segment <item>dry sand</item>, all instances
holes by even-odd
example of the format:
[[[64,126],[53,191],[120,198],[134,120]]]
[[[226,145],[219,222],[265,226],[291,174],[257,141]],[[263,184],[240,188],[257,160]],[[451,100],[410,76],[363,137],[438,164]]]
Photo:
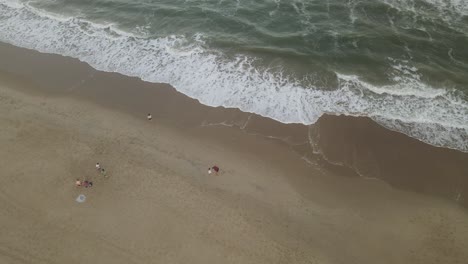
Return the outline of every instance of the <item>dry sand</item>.
[[[145,112],[140,116],[99,105],[75,96],[52,96],[38,92],[25,92],[37,84],[4,75],[0,87],[0,228],[0,263],[269,263],[341,263],[345,264],[406,263],[465,263],[468,258],[468,216],[466,210],[444,200],[394,189],[382,182],[336,176],[316,165],[307,163],[285,143],[224,126],[193,125],[182,129],[168,121],[156,118],[148,123]],[[75,178],[92,179],[94,186],[88,189],[74,187]],[[109,178],[102,178],[93,167],[99,161],[108,171]],[[207,175],[207,168],[214,164],[220,165],[222,172],[219,176]],[[83,192],[87,197],[86,203],[78,204],[74,199]]]

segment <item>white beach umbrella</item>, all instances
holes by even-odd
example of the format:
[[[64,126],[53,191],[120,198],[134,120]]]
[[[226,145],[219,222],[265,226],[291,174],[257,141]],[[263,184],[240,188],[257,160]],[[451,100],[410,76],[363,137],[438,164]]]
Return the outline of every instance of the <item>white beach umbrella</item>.
[[[84,194],[80,194],[76,199],[76,200],[78,203],[82,203],[86,200],[86,196]]]

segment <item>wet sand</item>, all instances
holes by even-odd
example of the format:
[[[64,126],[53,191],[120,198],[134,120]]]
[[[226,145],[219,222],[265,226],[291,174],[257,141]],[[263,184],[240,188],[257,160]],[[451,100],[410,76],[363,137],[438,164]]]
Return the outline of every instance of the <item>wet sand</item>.
[[[0,145],[0,263],[331,263],[463,263],[468,257],[468,213],[449,199],[394,188],[384,181],[345,176],[353,173],[328,166],[310,150],[309,134],[315,131],[301,125],[286,125],[236,110],[206,107],[163,84],[151,84],[117,74],[99,72],[76,60],[2,45],[0,49]],[[91,179],[95,184],[91,189],[76,188],[73,181],[77,178]],[[108,171],[109,179],[102,178],[93,167],[98,160]],[[207,175],[207,168],[215,164],[222,168],[220,176]],[[86,202],[80,205],[74,200],[81,192],[87,196]],[[338,142],[327,142],[323,136],[317,141],[323,148]],[[403,184],[384,178],[388,182],[408,190]],[[145,115],[152,112],[153,120],[148,122]]]
[[[351,119],[350,118],[325,116],[315,125],[310,130],[310,134],[313,139],[315,150],[322,153],[329,162],[341,164],[350,168],[365,178],[375,178],[383,180],[395,187],[442,197],[468,208],[468,154],[459,151],[442,148],[434,147],[400,133],[393,132],[386,129],[367,118]]]
[[[367,118],[324,115],[315,125],[309,126],[298,124],[283,124],[267,118],[233,109],[215,108],[205,106],[177,92],[167,84],[153,84],[118,74],[100,72],[77,60],[60,56],[40,53],[0,43],[0,73],[5,73],[34,82],[36,88],[27,90],[33,92],[44,93],[48,96],[71,96],[89,101],[113,109],[137,116],[151,112],[155,118],[183,129],[200,126],[228,126],[239,129],[248,134],[255,134],[277,139],[286,143],[305,160],[312,163],[318,163],[330,170],[342,175],[381,179],[395,187],[431,195],[437,195],[468,208],[468,153],[431,146],[403,134],[386,129]]]

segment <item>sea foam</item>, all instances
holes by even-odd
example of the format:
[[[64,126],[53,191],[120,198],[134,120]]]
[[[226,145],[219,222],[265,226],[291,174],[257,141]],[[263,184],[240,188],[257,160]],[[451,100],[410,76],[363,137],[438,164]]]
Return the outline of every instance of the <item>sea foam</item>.
[[[284,123],[294,123],[313,124],[325,113],[337,115],[367,116],[390,129],[398,131],[433,145],[446,147],[468,152],[468,103],[456,95],[454,91],[430,87],[419,80],[415,68],[405,68],[404,62],[394,61],[395,69],[403,74],[393,76],[396,85],[377,86],[364,82],[360,77],[337,73],[338,86],[336,90],[323,90],[312,85],[304,85],[304,81],[295,79],[280,72],[257,66],[253,57],[240,54],[234,57],[228,57],[218,50],[208,48],[204,45],[202,34],[189,39],[182,36],[173,36],[154,38],[139,36],[120,30],[112,25],[99,25],[76,18],[66,18],[43,12],[28,5],[14,4],[10,1],[0,0],[0,41],[42,52],[59,54],[76,58],[89,64],[100,71],[117,72],[125,75],[138,77],[145,81],[169,83],[179,91],[198,100],[205,105],[238,108],[244,111],[266,116]]]

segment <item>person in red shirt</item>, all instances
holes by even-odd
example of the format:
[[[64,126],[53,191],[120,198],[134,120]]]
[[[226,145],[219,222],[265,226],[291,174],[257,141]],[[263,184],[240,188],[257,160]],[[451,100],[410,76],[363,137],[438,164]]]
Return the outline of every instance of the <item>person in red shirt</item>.
[[[218,166],[214,165],[216,166],[213,166],[212,168],[216,175],[218,175],[219,171],[220,170]]]

